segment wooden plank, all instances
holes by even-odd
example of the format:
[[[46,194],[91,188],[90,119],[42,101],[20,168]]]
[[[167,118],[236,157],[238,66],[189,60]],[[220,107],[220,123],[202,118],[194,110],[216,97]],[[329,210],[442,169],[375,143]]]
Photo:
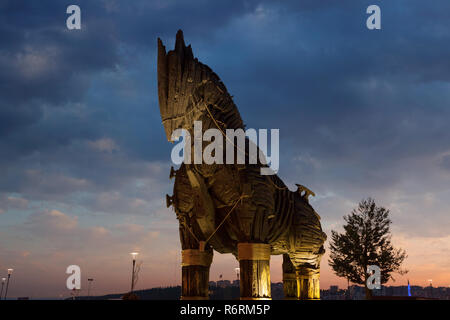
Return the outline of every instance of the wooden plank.
[[[241,299],[271,299],[270,276],[270,260],[240,260],[240,291]]]

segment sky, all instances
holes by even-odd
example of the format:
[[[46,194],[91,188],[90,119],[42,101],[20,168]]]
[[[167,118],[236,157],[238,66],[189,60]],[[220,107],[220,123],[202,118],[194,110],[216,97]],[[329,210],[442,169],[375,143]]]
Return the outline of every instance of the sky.
[[[364,198],[373,197],[378,204],[391,210],[393,244],[408,251],[404,267],[410,272],[404,276],[394,274],[392,285],[419,285],[450,286],[450,278],[450,2],[443,0],[428,2],[416,0],[377,1],[373,0],[236,1],[176,0],[96,1],[0,0],[0,277],[6,275],[6,268],[14,268],[8,295],[12,297],[27,296],[34,298],[70,296],[66,286],[66,266],[80,265],[82,278],[82,294],[87,292],[87,278],[94,278],[91,294],[129,291],[132,251],[138,251],[142,265],[136,289],[181,284],[178,223],[172,210],[165,207],[165,194],[172,194],[172,182],[169,178],[171,145],[166,140],[158,108],[156,69],[157,37],[161,38],[168,49],[173,47],[177,30],[182,29],[196,56],[220,76],[238,107],[245,124],[250,128],[278,128],[280,132],[280,176],[291,189],[298,183],[308,186],[317,196],[310,201],[321,217],[322,227],[330,239],[331,230],[342,231],[343,219]],[[237,262],[233,256],[216,254],[210,273],[211,280],[234,279]],[[321,283],[323,289],[332,285],[347,286],[346,280],[335,276],[328,265],[328,241],[322,262]],[[368,30],[366,8],[374,3],[381,7],[381,30]],[[81,7],[81,30],[68,30],[66,9],[72,3]],[[271,259],[271,277],[273,282],[281,281],[281,256]]]

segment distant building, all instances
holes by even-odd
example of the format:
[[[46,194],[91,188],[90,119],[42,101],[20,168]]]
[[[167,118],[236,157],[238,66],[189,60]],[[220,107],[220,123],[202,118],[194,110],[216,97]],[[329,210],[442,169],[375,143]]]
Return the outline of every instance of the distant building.
[[[228,280],[221,280],[217,281],[217,286],[223,288],[229,287],[231,286],[231,282]]]
[[[429,286],[425,287],[415,286],[410,286],[411,297],[408,294],[408,286],[383,286],[380,289],[372,291],[373,299],[383,299],[383,297],[390,300],[401,299],[415,300],[428,299],[450,300],[450,288],[444,287],[433,287]],[[346,290],[339,289],[337,286],[332,286],[327,290],[321,290],[321,299],[326,300],[365,300],[365,290],[363,286],[352,285]]]

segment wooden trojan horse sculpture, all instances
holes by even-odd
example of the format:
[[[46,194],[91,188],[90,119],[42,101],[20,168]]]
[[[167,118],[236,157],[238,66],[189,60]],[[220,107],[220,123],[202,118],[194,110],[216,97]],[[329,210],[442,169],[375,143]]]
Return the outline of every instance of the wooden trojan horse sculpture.
[[[263,164],[248,164],[249,141],[246,140],[244,151],[233,143],[234,152],[246,152],[246,164],[182,164],[178,170],[171,169],[170,178],[175,177],[173,197],[167,196],[167,206],[172,205],[179,221],[179,228],[182,251],[182,299],[208,299],[209,271],[213,256],[213,250],[223,253],[231,253],[238,259],[240,267],[240,289],[241,299],[271,299],[269,260],[271,255],[283,254],[283,279],[285,298],[290,299],[320,299],[319,281],[320,259],[324,252],[323,244],[326,238],[321,228],[320,218],[308,202],[308,197],[315,194],[299,184],[296,192],[290,191],[276,175],[261,175],[260,170]],[[237,108],[223,83],[211,69],[194,58],[191,47],[186,47],[181,30],[177,33],[175,49],[167,53],[160,39],[158,39],[158,88],[160,112],[168,141],[173,141],[172,133],[177,129],[184,129],[194,137],[194,121],[202,121],[202,132],[212,128],[220,129],[223,134],[226,129],[245,129]],[[185,143],[196,143],[193,139]],[[200,146],[205,147],[205,143],[201,142]]]

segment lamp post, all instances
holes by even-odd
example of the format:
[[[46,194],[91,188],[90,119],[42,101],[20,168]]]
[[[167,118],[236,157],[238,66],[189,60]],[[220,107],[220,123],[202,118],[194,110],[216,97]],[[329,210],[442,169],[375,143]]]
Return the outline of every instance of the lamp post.
[[[0,294],[0,300],[1,298],[3,293],[3,289],[6,279],[7,278],[3,278],[1,279],[2,283]]]
[[[136,257],[138,254],[138,252],[134,252],[130,253],[132,256],[132,271],[131,288],[131,293],[133,292],[134,288],[135,271]]]
[[[90,294],[91,284],[94,280],[93,278],[88,278],[88,297],[90,297]]]
[[[6,287],[4,300],[6,300],[7,296],[8,289],[9,285],[10,278],[12,273],[13,273],[13,269],[11,268],[9,269],[7,269],[8,275]]]

